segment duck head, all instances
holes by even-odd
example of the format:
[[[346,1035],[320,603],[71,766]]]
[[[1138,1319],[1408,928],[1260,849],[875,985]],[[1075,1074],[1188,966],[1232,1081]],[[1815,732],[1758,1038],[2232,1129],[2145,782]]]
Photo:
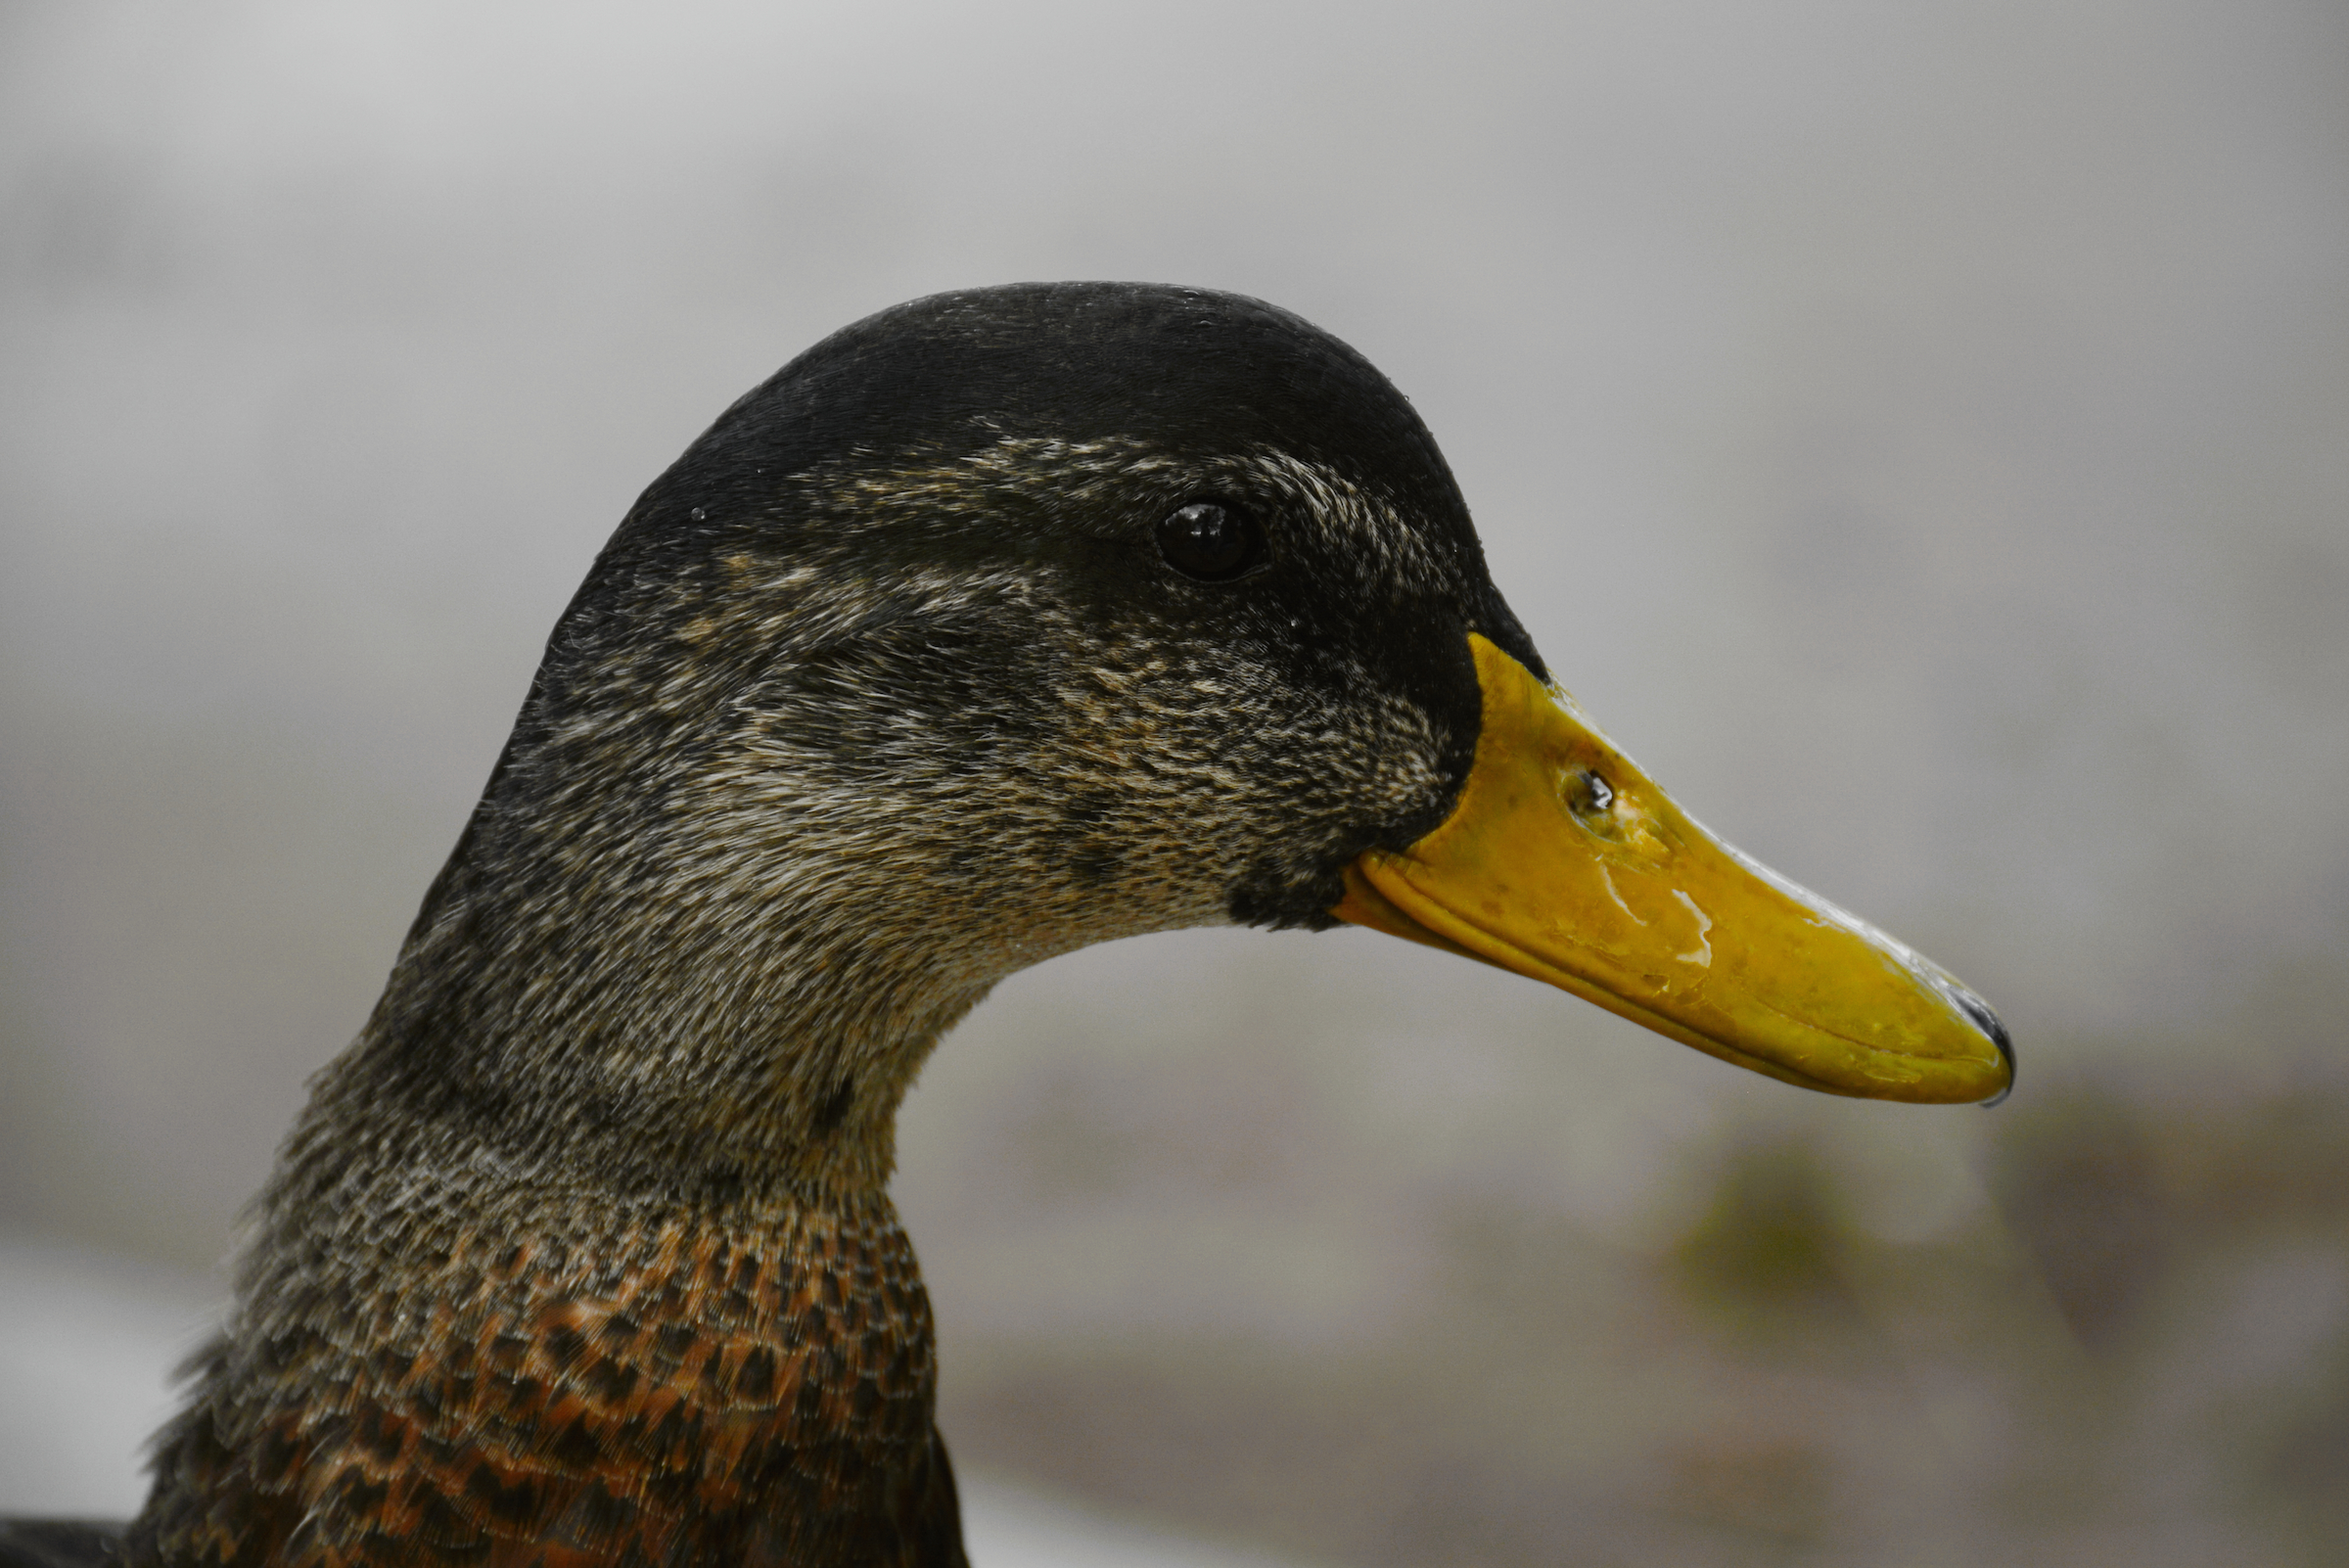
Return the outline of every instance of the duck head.
[[[932,1418],[936,1375],[926,1296],[886,1192],[897,1105],[934,1041],[1002,975],[1086,943],[1200,923],[1376,927],[1559,986],[1722,1058],[1816,1089],[1916,1100],[1986,1100],[2012,1080],[2004,1034],[1979,999],[1907,948],[1739,856],[1680,810],[1562,693],[1489,578],[1460,492],[1409,404],[1358,354],[1291,314],[1234,296],[1141,285],[1042,285],[943,295],[882,313],[829,338],[732,406],[636,504],[558,624],[513,735],[358,1040],[320,1075],[255,1210],[232,1314],[157,1451],[156,1484],[128,1561],[961,1564],[951,1473]]]
[[[1166,287],[1065,283],[943,294],[883,312],[828,338],[734,404],[635,505],[563,618],[485,799],[424,907],[361,1049],[368,1088],[522,1158],[591,1144],[602,1169],[867,1183],[886,1178],[895,1107],[931,1042],[1002,975],[1085,943],[1221,921],[1316,930],[1349,920],[1479,958],[1568,990],[1720,1058],[1815,1089],[1911,1100],[1984,1101],[2011,1080],[2004,1034],[1976,997],[1906,947],[1739,855],[1680,810],[1567,698],[1491,580],[1459,487],[1410,405],[1361,355],[1290,313],[1232,295]]]

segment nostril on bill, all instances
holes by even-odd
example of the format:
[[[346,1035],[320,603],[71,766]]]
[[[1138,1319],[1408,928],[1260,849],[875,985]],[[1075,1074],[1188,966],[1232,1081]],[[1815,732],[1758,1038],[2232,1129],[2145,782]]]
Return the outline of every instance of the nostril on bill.
[[[2017,1075],[2017,1065],[2010,1035],[1985,1000],[1962,987],[1953,988],[1953,997],[1967,1016],[1997,1046],[2008,1069],[2008,1084],[1998,1094],[1980,1103],[1985,1109],[2000,1104],[2012,1092]]]

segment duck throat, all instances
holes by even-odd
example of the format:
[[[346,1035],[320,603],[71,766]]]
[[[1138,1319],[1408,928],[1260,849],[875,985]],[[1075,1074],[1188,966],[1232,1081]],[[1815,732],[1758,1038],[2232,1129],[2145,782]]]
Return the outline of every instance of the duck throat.
[[[698,812],[630,848],[602,811],[575,828],[575,866],[542,821],[484,834],[505,812],[487,800],[425,904],[360,1038],[322,1075],[280,1163],[279,1185],[315,1184],[356,1135],[426,1170],[481,1170],[486,1185],[595,1183],[616,1198],[723,1203],[884,1186],[893,1169],[895,1112],[937,1041],[1022,955],[923,919],[920,884],[852,865],[873,884],[838,889],[837,859],[790,843],[727,856],[727,823]]]
[[[828,1202],[714,1211],[571,1201],[530,1217],[528,1242],[477,1225],[461,1201],[422,1188],[372,1208],[380,1222],[272,1237],[250,1265],[236,1320],[203,1364],[195,1402],[159,1442],[155,1493],[133,1535],[133,1562],[605,1565],[623,1562],[961,1565],[951,1473],[933,1424],[936,1371],[931,1313],[907,1240],[886,1196],[868,1190]]]

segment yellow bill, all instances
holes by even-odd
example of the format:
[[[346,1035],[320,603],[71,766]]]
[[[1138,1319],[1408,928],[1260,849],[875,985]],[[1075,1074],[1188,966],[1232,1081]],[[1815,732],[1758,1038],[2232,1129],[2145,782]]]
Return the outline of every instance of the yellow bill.
[[[1784,1082],[1832,1093],[1928,1103],[1997,1102],[2013,1084],[2012,1046],[1991,1008],[1951,975],[1894,939],[1746,857],[1686,815],[1590,722],[1576,704],[1481,635],[1470,634],[1483,699],[1483,724],[1472,768],[1452,814],[1405,852],[1368,851],[1348,867],[1338,917],[1463,954],[1554,985],[1697,1049]]]

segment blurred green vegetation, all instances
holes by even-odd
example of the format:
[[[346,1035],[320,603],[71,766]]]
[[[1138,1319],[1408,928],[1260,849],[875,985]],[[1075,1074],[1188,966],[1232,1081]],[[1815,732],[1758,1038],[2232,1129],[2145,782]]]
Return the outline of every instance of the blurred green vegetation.
[[[2321,1083],[2243,1102],[2086,1081],[2047,1085],[1998,1113],[1984,1170],[1990,1201],[1938,1234],[1903,1242],[1870,1231],[1863,1180],[1803,1130],[1732,1125],[1697,1156],[1703,1200],[1655,1246],[1621,1246],[1533,1206],[1466,1204],[1444,1224],[1441,1265],[1422,1311],[1372,1342],[1273,1351],[1259,1337],[1135,1336],[949,1350],[947,1424],[966,1459],[1310,1559],[1369,1565],[2189,1563],[2326,1565],[2349,1560],[2349,1089]]]

